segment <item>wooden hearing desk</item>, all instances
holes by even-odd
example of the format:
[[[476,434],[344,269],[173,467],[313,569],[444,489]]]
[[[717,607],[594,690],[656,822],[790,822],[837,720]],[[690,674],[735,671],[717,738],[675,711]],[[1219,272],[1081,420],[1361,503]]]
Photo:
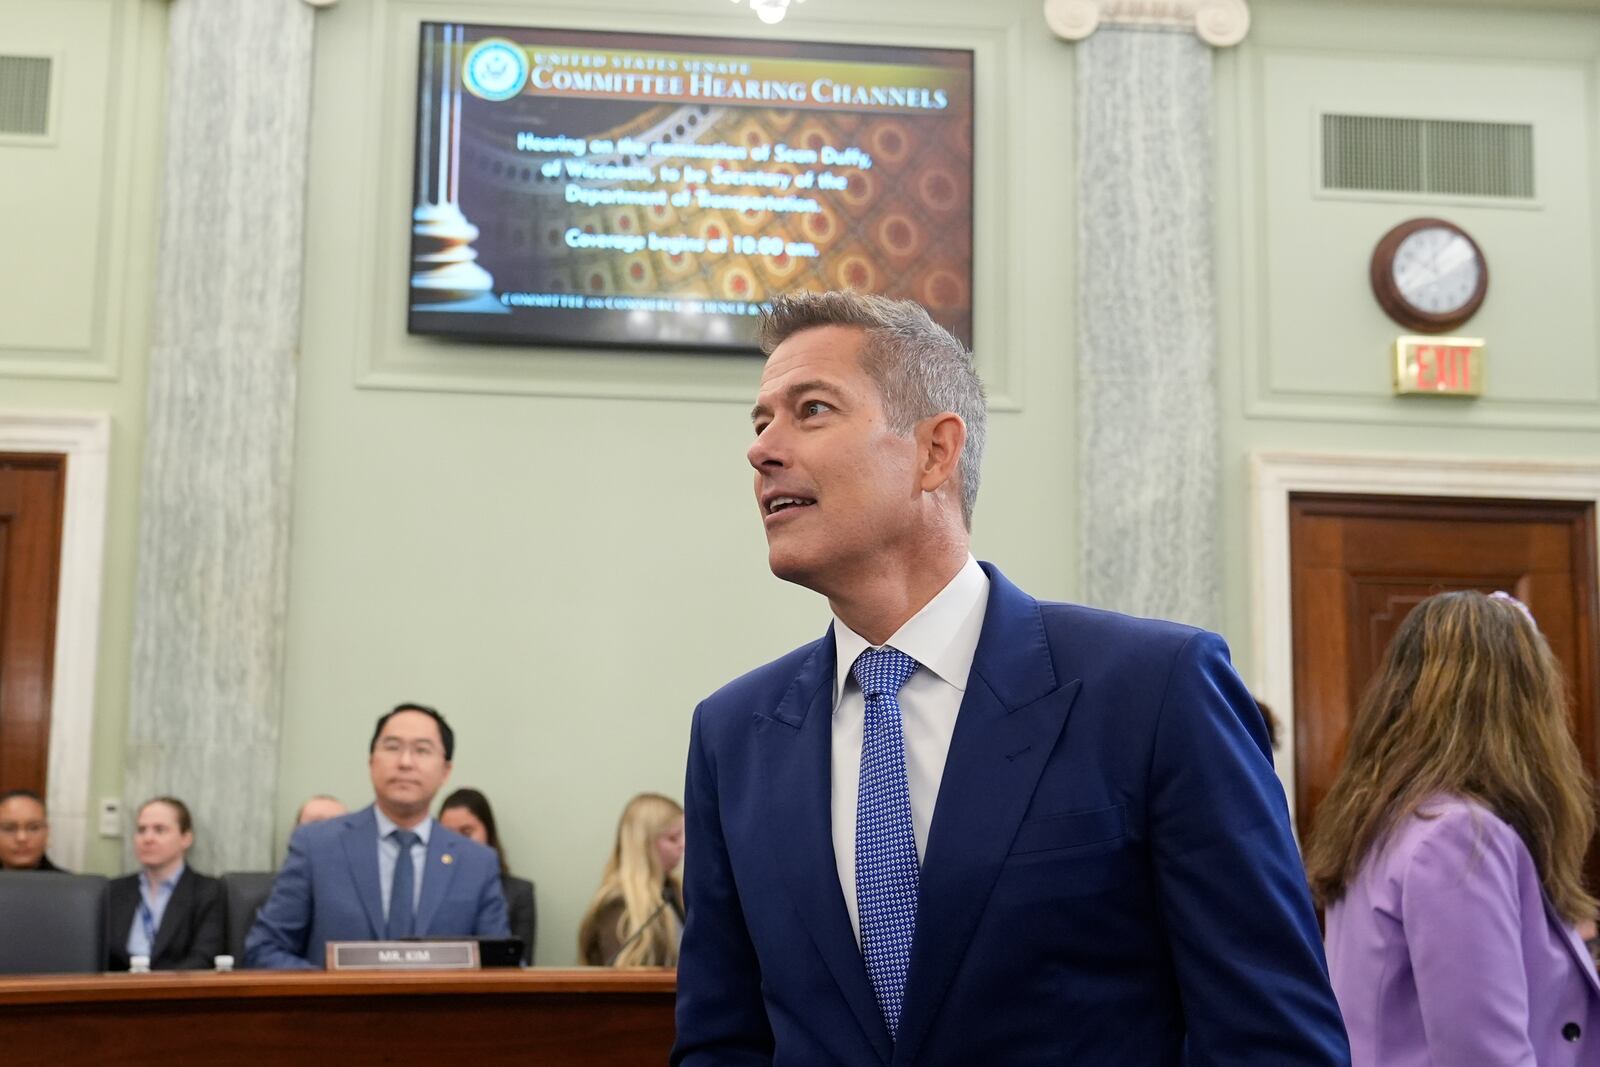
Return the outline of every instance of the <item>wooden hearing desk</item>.
[[[13,1067],[114,1063],[128,1067],[183,1067],[190,1064],[314,1064],[320,1067],[355,1067],[367,1064],[444,1064],[473,1067],[484,1064],[615,1065],[622,1067],[665,1064],[674,1036],[675,973],[594,969],[508,970],[439,973],[319,972],[165,973],[138,975],[0,977],[0,1063]]]

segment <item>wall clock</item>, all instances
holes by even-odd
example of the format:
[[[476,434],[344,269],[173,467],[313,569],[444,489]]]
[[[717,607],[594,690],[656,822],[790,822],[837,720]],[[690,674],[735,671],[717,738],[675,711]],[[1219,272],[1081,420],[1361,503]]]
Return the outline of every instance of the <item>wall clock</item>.
[[[1459,226],[1438,218],[1417,218],[1400,223],[1379,239],[1371,258],[1370,279],[1377,302],[1392,319],[1407,329],[1423,333],[1441,333],[1455,329],[1473,316],[1486,298],[1488,270],[1484,255],[1474,239]]]

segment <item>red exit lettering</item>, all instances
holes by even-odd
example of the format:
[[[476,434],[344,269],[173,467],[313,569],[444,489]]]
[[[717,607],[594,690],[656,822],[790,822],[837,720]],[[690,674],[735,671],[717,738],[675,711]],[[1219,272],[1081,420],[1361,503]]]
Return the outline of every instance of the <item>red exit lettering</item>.
[[[1418,346],[1416,360],[1416,387],[1421,390],[1442,391],[1468,391],[1472,390],[1471,369],[1471,349],[1463,346],[1431,345]]]

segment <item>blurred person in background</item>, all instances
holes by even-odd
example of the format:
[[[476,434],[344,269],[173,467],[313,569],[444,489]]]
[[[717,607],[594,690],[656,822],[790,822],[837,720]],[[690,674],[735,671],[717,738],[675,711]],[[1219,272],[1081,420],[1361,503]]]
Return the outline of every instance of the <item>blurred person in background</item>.
[[[329,941],[364,941],[438,937],[506,938],[509,932],[497,858],[486,848],[436,823],[431,810],[435,796],[451,774],[456,733],[435,708],[405,702],[379,717],[369,744],[369,770],[374,792],[373,804],[357,812],[297,827],[291,836],[287,858],[246,940],[246,967],[274,969],[322,969]]]
[[[46,853],[49,843],[49,824],[44,799],[32,790],[16,789],[0,793],[0,870],[62,871],[49,860]]]
[[[579,927],[579,955],[582,963],[597,966],[676,966],[685,913],[679,868],[684,854],[684,811],[678,803],[660,794],[646,793],[631,798],[619,821],[614,848],[603,869],[601,883]]]
[[[325,794],[318,794],[307,799],[297,813],[294,824],[295,828],[310,823],[322,821],[347,814],[347,808],[338,798]]]
[[[1584,858],[1595,828],[1591,785],[1570,732],[1567,694],[1560,667],[1525,606],[1505,594],[1442,593],[1422,601],[1400,626],[1359,706],[1344,767],[1318,812],[1306,853],[1312,890],[1327,907],[1327,950],[1332,981],[1351,1040],[1354,1067],[1427,1067],[1501,1064],[1528,1067],[1576,1067],[1600,1063],[1600,981],[1575,927],[1596,914],[1596,900],[1583,883]]]
[[[503,846],[500,841],[492,808],[485,795],[476,789],[462,788],[451,793],[442,803],[438,818],[441,825],[495,851],[499,860],[501,885],[506,900],[511,934],[523,942],[523,965],[531,965],[534,953],[537,914],[534,883],[511,875]]]
[[[215,957],[225,953],[225,894],[220,881],[188,867],[186,857],[194,842],[191,814],[184,802],[172,797],[157,797],[140,806],[136,815],[134,848],[140,871],[112,880],[109,887],[109,971],[128,971],[132,957],[145,956],[152,970],[182,970],[211,969]]]

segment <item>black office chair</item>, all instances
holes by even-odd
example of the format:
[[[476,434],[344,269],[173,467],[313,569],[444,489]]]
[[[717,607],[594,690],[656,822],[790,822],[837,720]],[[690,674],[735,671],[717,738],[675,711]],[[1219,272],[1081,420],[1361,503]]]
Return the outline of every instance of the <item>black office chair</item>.
[[[31,871],[0,871],[0,973],[21,974],[69,973],[99,973],[107,965],[108,881],[101,876]]]
[[[270,895],[276,874],[270,871],[228,872],[221,876],[226,902],[226,942],[237,967],[243,968],[245,959],[245,946],[248,935],[259,911]]]

